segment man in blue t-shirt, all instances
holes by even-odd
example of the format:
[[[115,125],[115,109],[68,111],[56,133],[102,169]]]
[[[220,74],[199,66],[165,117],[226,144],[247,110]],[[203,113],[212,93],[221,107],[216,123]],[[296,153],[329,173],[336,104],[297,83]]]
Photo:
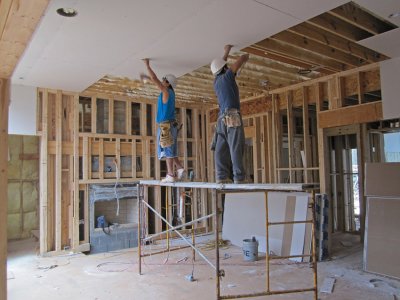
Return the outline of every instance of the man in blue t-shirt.
[[[231,183],[233,174],[234,183],[245,183],[245,172],[243,164],[243,159],[245,139],[242,119],[240,113],[240,105],[239,92],[236,80],[236,74],[249,58],[249,54],[245,54],[238,57],[234,64],[229,67],[227,65],[227,59],[232,46],[227,44],[224,48],[224,57],[214,59],[211,63],[211,72],[215,75],[214,84],[214,89],[218,100],[219,108],[219,114],[216,127],[216,131],[217,137],[215,147],[215,157],[216,183]]]
[[[178,158],[177,151],[177,145],[178,125],[175,116],[175,94],[174,89],[176,85],[177,78],[174,75],[170,74],[165,75],[160,82],[150,65],[149,59],[143,59],[143,60],[147,68],[149,75],[140,75],[150,80],[159,88],[161,92],[158,98],[156,121],[158,126],[157,131],[157,153],[159,159],[166,158],[167,174],[165,178],[160,181],[170,183],[175,182],[174,166],[177,169],[177,179],[182,180],[185,172],[184,168]]]

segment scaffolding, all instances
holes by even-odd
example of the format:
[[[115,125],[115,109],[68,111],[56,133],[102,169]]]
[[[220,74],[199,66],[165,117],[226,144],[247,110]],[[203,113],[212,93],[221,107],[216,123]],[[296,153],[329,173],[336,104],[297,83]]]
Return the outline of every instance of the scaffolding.
[[[313,292],[314,300],[318,300],[316,247],[315,234],[315,190],[319,185],[298,183],[292,184],[222,184],[202,182],[187,182],[165,183],[155,180],[141,180],[137,186],[138,190],[139,215],[138,224],[138,269],[140,276],[142,273],[142,258],[146,256],[189,247],[193,248],[193,261],[196,253],[200,256],[215,270],[216,290],[216,299],[235,299],[294,293]],[[265,197],[266,227],[266,289],[262,292],[244,294],[228,295],[221,295],[221,287],[220,283],[221,277],[225,277],[225,271],[220,268],[219,249],[219,215],[222,211],[219,206],[221,202],[221,195],[231,193],[238,193],[241,192],[263,192]],[[149,186],[166,186],[167,188],[178,188],[207,189],[211,190],[213,205],[213,213],[207,215],[178,226],[174,226],[148,203],[145,198],[144,188]],[[311,224],[311,241],[312,245],[311,250],[311,254],[303,254],[284,256],[270,256],[268,236],[270,226],[290,224]],[[310,262],[313,272],[313,287],[300,289],[276,290],[271,290],[270,281],[270,261],[274,259],[305,258],[310,258]],[[309,201],[309,207],[312,211],[312,218],[299,221],[292,221],[270,222],[268,214],[268,192],[311,192],[311,201]],[[195,245],[195,239],[194,224],[199,221],[214,217],[214,224],[213,229],[215,237],[215,263],[209,260]],[[143,220],[143,212],[145,208],[150,210],[166,224],[166,230],[148,237],[144,237],[143,226],[147,220]],[[166,234],[167,240],[167,249],[149,254],[142,254],[142,245],[144,242],[162,234]],[[183,247],[170,248],[169,233],[173,231],[189,246]],[[183,236],[178,229],[188,225],[192,225],[191,235],[192,235],[191,241]],[[167,196],[166,203],[166,210],[169,204]],[[166,216],[168,219],[168,212]]]

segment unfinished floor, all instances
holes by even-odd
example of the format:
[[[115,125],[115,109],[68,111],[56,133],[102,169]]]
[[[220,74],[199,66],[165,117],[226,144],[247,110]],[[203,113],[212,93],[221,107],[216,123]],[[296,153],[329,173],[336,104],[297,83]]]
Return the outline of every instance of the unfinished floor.
[[[146,257],[142,267],[143,275],[138,275],[137,250],[133,249],[91,255],[77,254],[45,258],[37,256],[38,242],[33,239],[9,242],[8,251],[8,300],[27,299],[94,299],[98,300],[123,299],[215,299],[215,287],[214,270],[200,258],[193,265],[191,260],[192,250],[186,249]],[[335,234],[332,260],[318,263],[318,279],[321,287],[326,278],[334,278],[335,282],[332,294],[319,292],[319,299],[369,299],[392,300],[400,299],[400,281],[362,272],[362,246],[357,235]],[[257,262],[244,262],[241,249],[234,245],[220,248],[221,266],[227,274],[222,280],[221,289],[222,295],[263,291],[265,284],[265,261],[262,255]],[[308,287],[312,284],[312,273],[307,264],[297,264],[284,260],[273,261],[271,272],[271,285],[273,289],[282,289]],[[207,257],[215,258],[215,251],[212,247],[212,236],[199,237],[199,246]],[[252,298],[255,299],[313,299],[312,293],[297,294]],[[185,276],[192,274],[192,269],[195,281],[191,282]],[[158,245],[147,246],[146,250],[155,249]]]

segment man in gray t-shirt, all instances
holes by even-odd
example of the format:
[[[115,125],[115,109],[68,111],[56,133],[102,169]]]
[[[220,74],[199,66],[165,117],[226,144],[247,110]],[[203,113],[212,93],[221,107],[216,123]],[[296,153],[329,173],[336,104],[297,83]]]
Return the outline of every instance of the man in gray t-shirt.
[[[224,48],[224,56],[213,60],[211,64],[211,72],[216,76],[214,80],[214,88],[218,101],[220,109],[216,127],[216,131],[217,137],[215,147],[215,159],[216,179],[217,183],[228,183],[232,182],[232,175],[235,183],[243,183],[245,179],[245,172],[243,164],[244,145],[245,141],[244,131],[242,119],[240,113],[240,103],[238,86],[235,79],[238,71],[249,58],[248,54],[241,55],[229,68],[227,65],[227,59],[232,46],[227,44]]]

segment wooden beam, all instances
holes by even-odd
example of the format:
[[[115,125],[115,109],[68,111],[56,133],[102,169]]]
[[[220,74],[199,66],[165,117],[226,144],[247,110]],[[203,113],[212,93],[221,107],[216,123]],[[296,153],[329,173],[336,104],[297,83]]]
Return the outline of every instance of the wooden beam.
[[[326,14],[321,15],[313,18],[306,22],[312,24],[325,30],[327,30],[332,33],[354,42],[362,40],[372,36],[369,32],[365,31],[344,21],[343,20],[333,16],[326,13]]]
[[[359,72],[371,72],[377,70],[379,70],[379,63],[375,63],[367,65],[358,68],[344,71],[331,75],[314,79],[304,82],[293,85],[292,86],[275,89],[270,91],[270,94],[278,94],[286,92],[288,90],[292,90],[303,87],[304,86],[310,86],[317,83],[318,82],[328,82],[329,80],[338,76],[343,76],[343,77],[358,73]],[[380,81],[378,76],[376,84],[379,86]]]
[[[2,0],[0,3],[0,59],[1,63],[0,74],[0,78],[7,78],[11,77],[18,62],[30,40],[43,14],[47,7],[49,0],[26,1],[14,0]]]
[[[277,34],[272,37],[272,38],[286,43],[312,52],[316,52],[321,55],[339,62],[343,64],[352,66],[356,67],[360,66],[360,60],[356,57],[352,55],[327,45],[322,44],[306,37],[302,37],[296,34],[289,31],[284,31]]]
[[[387,58],[386,56],[376,52],[370,49],[358,44],[348,40],[340,36],[334,34],[324,29],[309,23],[302,23],[291,28],[287,31],[293,32],[300,35],[308,38],[325,45],[329,45],[329,46],[342,51],[356,56],[363,61],[374,62],[378,62]]]
[[[7,299],[7,225],[8,183],[8,113],[10,98],[10,80],[0,78],[0,141],[1,139],[0,148],[0,223],[1,221],[0,228],[0,299],[3,300]]]
[[[323,66],[328,69],[336,72],[346,70],[345,65],[336,61],[332,59],[326,58],[315,53],[310,51],[304,50],[286,43],[268,38],[260,42],[256,43],[256,45],[269,51],[279,54],[284,54],[282,55],[288,56],[292,59],[298,60],[302,62],[305,62],[314,66]]]
[[[353,2],[349,2],[334,9],[328,12],[328,14],[332,15],[361,29],[375,35],[394,29],[395,27],[388,23],[376,17],[364,10]]]
[[[355,124],[359,124],[378,121],[383,120],[382,107],[382,101],[374,102],[340,108],[326,111],[322,111],[318,113],[319,121],[318,128],[326,128],[349,125]]]

